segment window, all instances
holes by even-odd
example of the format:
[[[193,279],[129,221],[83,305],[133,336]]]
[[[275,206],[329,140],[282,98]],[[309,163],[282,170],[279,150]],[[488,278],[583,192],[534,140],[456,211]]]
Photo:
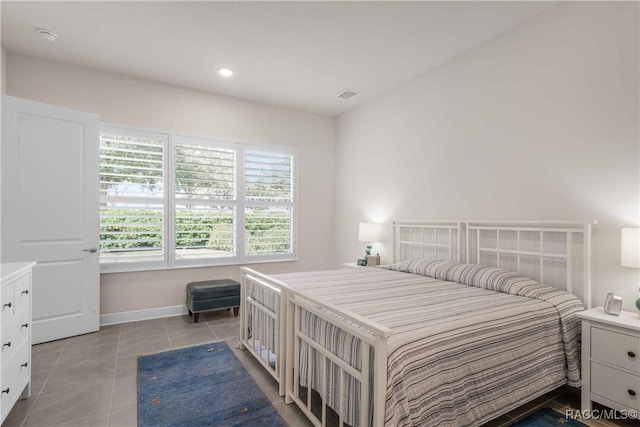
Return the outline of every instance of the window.
[[[165,222],[164,214],[165,182],[164,176],[165,150],[168,136],[161,134],[153,134],[130,131],[126,134],[110,131],[101,133],[100,144],[100,234],[101,263],[136,263],[140,265],[152,265],[158,262],[164,262],[164,251],[165,247],[163,233]]]
[[[295,151],[287,148],[261,147],[165,133],[144,132],[123,128],[103,127],[100,140],[101,268],[103,272],[210,265],[218,265],[295,259],[295,217],[296,211],[295,188]]]
[[[174,180],[173,203],[175,247],[175,259],[177,264],[188,265],[212,258],[226,259],[232,262],[237,255],[237,251],[235,231],[237,222],[237,148],[233,145],[201,139],[176,136],[174,140],[174,158],[173,162]]]
[[[293,155],[275,152],[251,150],[246,150],[244,163],[245,227],[245,242],[246,254],[248,258],[255,258],[263,256],[279,257],[288,257],[292,255],[294,200],[293,173]]]

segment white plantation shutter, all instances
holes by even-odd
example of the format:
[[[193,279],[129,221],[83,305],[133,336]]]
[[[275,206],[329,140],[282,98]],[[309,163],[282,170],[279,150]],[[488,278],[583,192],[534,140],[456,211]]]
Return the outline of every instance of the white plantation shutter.
[[[291,258],[294,253],[295,240],[294,235],[295,211],[294,164],[295,156],[293,152],[273,151],[246,149],[244,167],[245,195],[245,249],[247,260]]]
[[[200,141],[190,139],[191,143],[183,142],[186,137],[176,137],[174,161],[175,179],[175,194],[177,199],[222,200],[236,200],[236,150],[232,148],[217,147],[212,145],[206,145],[206,140]]]
[[[248,257],[263,256],[289,255],[293,253],[293,236],[292,231],[293,215],[293,209],[290,207],[272,206],[262,206],[250,205],[245,208],[245,213],[246,253]]]
[[[101,272],[129,271],[192,266],[220,265],[296,259],[296,149],[249,145],[166,133],[142,131],[114,126],[101,128],[100,155]]]
[[[175,208],[174,215],[175,258],[177,264],[187,264],[200,263],[204,259],[215,258],[219,260],[226,258],[233,258],[237,256],[236,242],[237,180],[237,150],[235,146],[215,141],[179,136],[174,138],[174,202]]]
[[[164,263],[164,199],[165,189],[164,172],[165,150],[167,139],[167,134],[129,131],[123,132],[117,129],[103,129],[100,139],[100,207],[101,263],[107,264],[136,262],[151,266]]]
[[[280,202],[293,202],[293,154],[263,152],[250,150],[245,151],[245,196],[247,201]]]

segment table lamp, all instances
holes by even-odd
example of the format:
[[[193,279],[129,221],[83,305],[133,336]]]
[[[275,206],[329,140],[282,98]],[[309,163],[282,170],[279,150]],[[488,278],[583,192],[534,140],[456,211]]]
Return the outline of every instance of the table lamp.
[[[359,242],[367,242],[365,254],[365,259],[367,259],[371,256],[372,242],[378,242],[381,240],[382,228],[382,224],[370,223],[359,223]]]
[[[622,228],[621,237],[621,267],[640,268],[640,228]],[[635,303],[636,307],[640,312],[640,298],[638,298]]]

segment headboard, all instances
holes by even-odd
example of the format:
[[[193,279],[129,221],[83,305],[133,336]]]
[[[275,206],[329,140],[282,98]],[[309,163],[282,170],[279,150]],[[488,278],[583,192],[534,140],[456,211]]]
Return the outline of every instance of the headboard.
[[[542,221],[454,221],[407,220],[394,222],[394,262],[415,258],[441,259],[456,262],[476,263],[506,268],[551,286],[572,293],[582,300],[587,308],[591,308],[591,224],[568,222]]]
[[[463,235],[462,223],[458,221],[440,221],[407,220],[394,222],[394,262],[415,258],[441,259],[454,262],[463,262],[463,248],[461,244]]]

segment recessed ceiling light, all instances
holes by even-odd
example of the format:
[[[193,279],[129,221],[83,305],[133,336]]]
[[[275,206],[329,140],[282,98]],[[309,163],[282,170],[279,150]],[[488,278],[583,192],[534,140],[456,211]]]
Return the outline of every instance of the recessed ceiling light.
[[[233,70],[229,69],[231,68],[221,67],[223,68],[218,68],[218,74],[224,77],[232,77],[234,74]]]
[[[346,90],[336,96],[341,99],[346,100],[350,99],[358,95],[358,93],[354,91],[350,90]]]
[[[51,42],[55,41],[58,37],[57,34],[50,30],[41,28],[37,28],[39,29],[36,29],[37,33],[44,39]]]

